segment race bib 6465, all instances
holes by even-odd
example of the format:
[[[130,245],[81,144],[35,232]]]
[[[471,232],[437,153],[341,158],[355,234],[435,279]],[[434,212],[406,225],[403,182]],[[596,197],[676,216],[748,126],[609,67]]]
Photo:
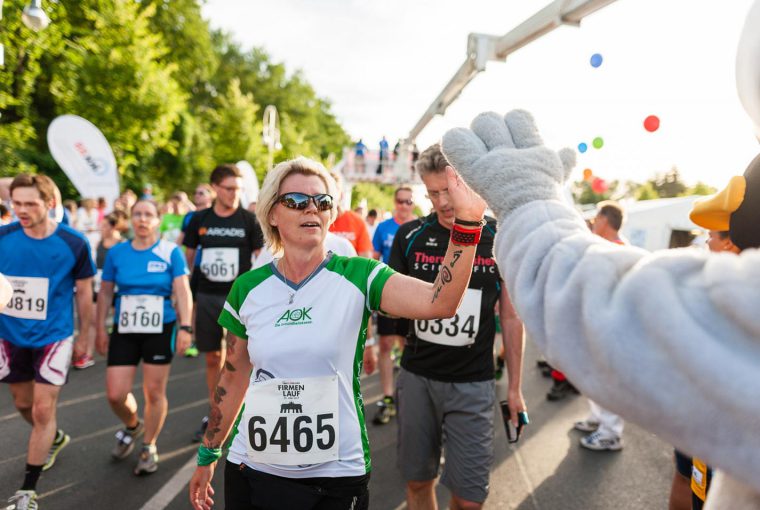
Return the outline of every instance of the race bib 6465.
[[[255,462],[284,465],[301,465],[322,463],[338,459],[339,449],[339,418],[338,375],[295,379],[276,379],[252,384],[246,395],[244,421],[239,425],[246,428],[248,439],[247,449],[249,458]]]

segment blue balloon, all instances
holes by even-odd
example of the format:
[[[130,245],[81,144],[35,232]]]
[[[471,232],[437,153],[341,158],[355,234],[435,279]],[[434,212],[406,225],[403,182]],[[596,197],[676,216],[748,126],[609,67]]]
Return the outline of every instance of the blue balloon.
[[[591,56],[590,63],[592,67],[597,68],[601,66],[603,61],[603,58],[601,54],[596,53]]]
[[[584,153],[587,151],[588,147],[586,143],[580,143],[578,146],[578,150],[580,153]]]

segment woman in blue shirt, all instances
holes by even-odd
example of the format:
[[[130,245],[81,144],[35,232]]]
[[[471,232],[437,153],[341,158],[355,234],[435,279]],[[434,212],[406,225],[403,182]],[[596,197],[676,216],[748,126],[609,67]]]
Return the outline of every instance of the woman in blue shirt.
[[[126,427],[116,433],[117,443],[112,452],[113,457],[120,460],[129,456],[138,437],[144,433],[142,451],[134,473],[138,475],[156,472],[158,459],[156,441],[167,413],[166,389],[172,357],[176,349],[183,351],[190,345],[192,329],[190,325],[192,301],[188,281],[188,270],[182,253],[178,245],[159,239],[160,214],[157,206],[152,200],[137,201],[131,210],[134,239],[114,246],[107,253],[103,269],[101,287],[98,295],[96,343],[99,353],[108,355],[106,378],[107,396],[112,409]],[[143,390],[145,397],[144,421],[139,419],[136,399],[131,391],[137,366],[143,359]],[[106,317],[116,292],[113,330],[109,338],[106,328]],[[172,294],[176,299],[176,313],[172,303]]]

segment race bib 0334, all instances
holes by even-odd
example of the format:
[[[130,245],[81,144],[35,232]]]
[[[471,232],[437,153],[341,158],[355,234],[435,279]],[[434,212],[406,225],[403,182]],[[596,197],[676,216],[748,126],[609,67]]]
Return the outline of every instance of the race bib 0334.
[[[451,346],[466,346],[474,343],[479,329],[482,294],[482,289],[467,289],[463,300],[455,316],[449,319],[419,320],[414,321],[416,336],[421,339],[436,344]]]

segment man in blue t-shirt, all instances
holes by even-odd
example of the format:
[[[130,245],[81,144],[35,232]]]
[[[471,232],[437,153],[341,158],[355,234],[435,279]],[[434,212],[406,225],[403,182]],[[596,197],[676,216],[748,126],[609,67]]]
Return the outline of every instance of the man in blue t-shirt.
[[[56,426],[56,405],[61,388],[66,381],[73,350],[79,355],[85,350],[92,312],[92,278],[95,272],[89,244],[82,234],[51,219],[48,214],[55,201],[53,182],[47,176],[21,174],[14,178],[10,188],[13,207],[19,221],[0,228],[0,271],[11,283],[15,294],[0,315],[0,381],[9,384],[16,408],[32,427],[23,486],[8,500],[19,508],[36,508],[36,487],[41,471],[51,467],[61,449],[70,441],[70,437]],[[80,324],[80,334],[75,346],[73,316],[74,287],[76,295]]]
[[[395,344],[403,348],[404,342],[408,327],[407,320],[390,318],[379,314],[377,323],[380,347],[377,361],[378,365],[384,398],[378,402],[378,408],[374,420],[374,424],[387,424],[395,413],[393,374],[393,362],[391,358],[391,352]],[[412,189],[407,186],[400,186],[394,193],[395,208],[393,217],[380,223],[377,227],[373,237],[374,257],[387,264],[395,235],[401,225],[416,218],[413,211]]]

